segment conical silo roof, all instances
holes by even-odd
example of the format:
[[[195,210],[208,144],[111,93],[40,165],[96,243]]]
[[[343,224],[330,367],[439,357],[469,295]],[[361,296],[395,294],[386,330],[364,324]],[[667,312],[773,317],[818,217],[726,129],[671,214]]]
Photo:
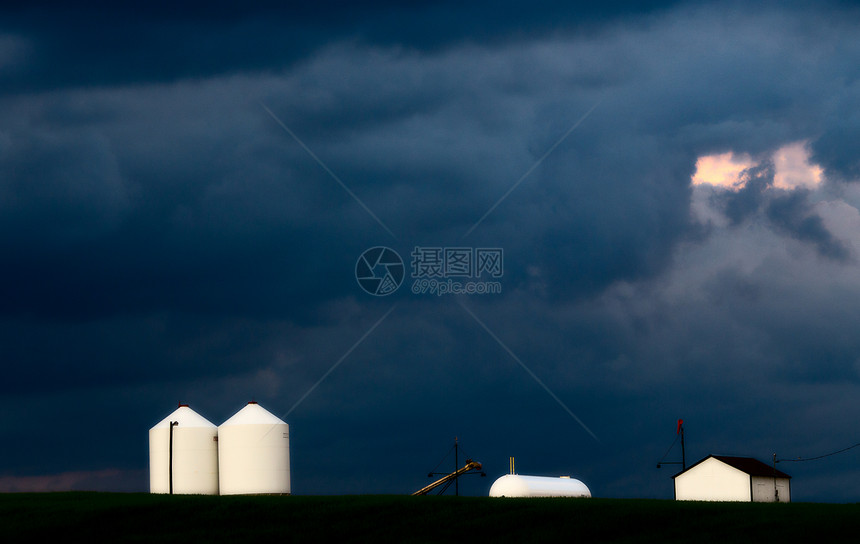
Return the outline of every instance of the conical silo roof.
[[[168,427],[171,422],[178,422],[183,428],[206,427],[216,427],[214,424],[190,408],[188,405],[180,404],[178,408],[154,426],[153,429]]]
[[[268,424],[271,425],[286,424],[285,422],[252,400],[244,407],[222,424],[221,426],[238,425]]]

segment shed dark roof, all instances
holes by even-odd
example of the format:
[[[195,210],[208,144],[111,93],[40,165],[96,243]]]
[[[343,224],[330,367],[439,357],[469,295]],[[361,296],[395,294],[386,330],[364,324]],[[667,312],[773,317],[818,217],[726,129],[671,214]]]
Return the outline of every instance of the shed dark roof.
[[[688,471],[699,464],[712,457],[751,476],[764,477],[791,478],[788,474],[776,469],[772,466],[753,458],[744,457],[726,456],[710,455],[672,477],[674,478]]]

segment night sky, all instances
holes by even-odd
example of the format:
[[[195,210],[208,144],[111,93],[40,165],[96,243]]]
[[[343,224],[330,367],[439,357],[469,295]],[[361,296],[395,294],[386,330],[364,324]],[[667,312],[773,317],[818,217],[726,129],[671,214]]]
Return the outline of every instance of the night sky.
[[[656,469],[684,418],[688,464],[710,454],[789,459],[822,455],[860,442],[860,25],[860,8],[837,2],[610,3],[600,8],[540,0],[529,2],[458,2],[154,3],[135,9],[96,3],[6,2],[0,10],[0,491],[86,489],[113,491],[148,491],[148,430],[183,401],[217,426],[252,399],[290,423],[293,494],[409,493],[421,487],[458,437],[465,454],[483,463],[488,478],[466,477],[460,492],[483,496],[514,455],[519,473],[579,477],[597,497],[672,497],[673,465]],[[860,501],[859,448],[817,461],[779,463],[791,476],[794,501]],[[356,264],[365,249],[387,246],[404,260],[402,284],[390,295],[370,295],[356,279]],[[428,253],[467,249],[476,265],[478,249],[503,250],[503,273],[424,268]],[[447,281],[500,286],[500,292],[477,294],[414,293]],[[677,444],[665,460],[681,461]],[[380,279],[391,267],[370,268]]]

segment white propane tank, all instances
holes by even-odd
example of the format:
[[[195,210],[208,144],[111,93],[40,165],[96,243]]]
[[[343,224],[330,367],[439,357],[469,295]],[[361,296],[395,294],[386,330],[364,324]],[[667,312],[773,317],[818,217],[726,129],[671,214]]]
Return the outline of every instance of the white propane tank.
[[[568,477],[549,477],[508,474],[497,479],[490,488],[489,495],[491,497],[591,497],[591,493],[587,486],[579,480]]]

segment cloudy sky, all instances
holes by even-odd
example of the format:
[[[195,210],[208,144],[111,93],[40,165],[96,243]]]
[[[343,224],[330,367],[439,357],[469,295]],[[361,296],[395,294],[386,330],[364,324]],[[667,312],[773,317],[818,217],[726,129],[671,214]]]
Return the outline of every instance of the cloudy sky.
[[[822,455],[860,442],[860,218],[860,9],[843,3],[614,3],[598,8],[542,0],[525,3],[336,2],[151,5],[143,11],[99,4],[5,3],[0,14],[0,365],[0,491],[78,489],[147,491],[148,430],[182,401],[218,425],[253,398],[291,424],[292,486],[295,494],[408,493],[420,488],[455,440],[485,467],[488,477],[464,480],[461,491],[482,496],[515,455],[519,473],[578,476],[596,496],[671,498],[674,467],[654,468],[674,440],[677,418],[685,419],[688,463],[712,453],[787,459]],[[499,294],[419,294],[414,248],[503,249],[503,276],[465,278],[499,283]],[[860,448],[823,460],[779,464],[791,475],[794,500],[860,502]],[[405,279],[393,294],[372,296],[356,280],[356,263],[366,248],[388,246],[404,260]],[[681,460],[677,444],[665,460]]]

